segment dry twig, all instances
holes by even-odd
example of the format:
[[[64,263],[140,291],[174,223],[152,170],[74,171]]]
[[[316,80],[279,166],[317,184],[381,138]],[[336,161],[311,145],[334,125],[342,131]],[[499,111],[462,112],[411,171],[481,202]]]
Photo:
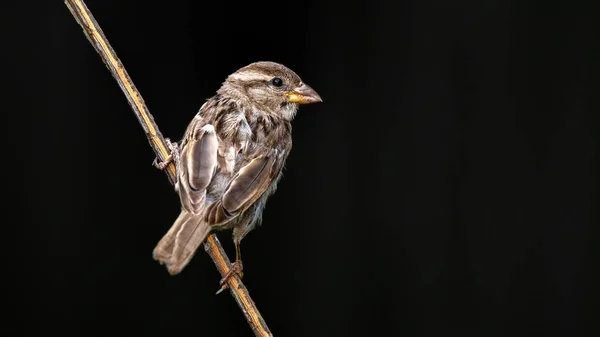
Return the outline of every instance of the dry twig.
[[[77,21],[82,27],[86,36],[97,52],[120,86],[140,123],[144,130],[150,144],[160,161],[165,160],[169,154],[165,140],[148,110],[142,98],[116,54],[89,10],[82,0],[65,0],[65,3]],[[237,275],[228,279],[228,285],[231,293],[244,314],[255,335],[260,337],[273,336],[250,296],[247,289]],[[205,251],[210,255],[221,275],[225,276],[231,267],[230,261],[215,234],[210,234],[204,244]],[[176,168],[171,162],[165,170],[172,184],[175,182]]]

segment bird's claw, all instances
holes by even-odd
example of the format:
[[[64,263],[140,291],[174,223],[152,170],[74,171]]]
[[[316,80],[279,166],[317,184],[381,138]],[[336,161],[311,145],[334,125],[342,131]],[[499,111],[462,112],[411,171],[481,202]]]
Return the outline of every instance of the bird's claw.
[[[166,157],[164,161],[160,162],[158,161],[158,157],[155,157],[152,164],[161,171],[164,170],[172,161],[177,167],[179,163],[179,151],[178,144],[176,143],[172,143],[167,137],[165,140],[169,149],[171,150],[170,154]]]
[[[220,280],[220,284],[221,288],[215,293],[218,294],[229,288],[228,283],[229,279],[235,275],[237,275],[241,280],[243,277],[243,266],[242,262],[239,260],[232,264],[230,269],[224,277]]]
[[[169,155],[164,161],[160,162],[158,162],[158,158],[155,158],[153,162],[152,163],[155,167],[162,171],[163,170],[172,162],[172,155]]]

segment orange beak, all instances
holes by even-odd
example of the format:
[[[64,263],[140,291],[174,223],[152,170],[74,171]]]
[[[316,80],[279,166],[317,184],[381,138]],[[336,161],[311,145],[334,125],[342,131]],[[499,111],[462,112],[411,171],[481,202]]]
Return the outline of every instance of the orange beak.
[[[288,98],[289,102],[301,104],[306,104],[323,102],[321,98],[317,92],[309,86],[301,82],[301,85],[291,91],[284,92]]]

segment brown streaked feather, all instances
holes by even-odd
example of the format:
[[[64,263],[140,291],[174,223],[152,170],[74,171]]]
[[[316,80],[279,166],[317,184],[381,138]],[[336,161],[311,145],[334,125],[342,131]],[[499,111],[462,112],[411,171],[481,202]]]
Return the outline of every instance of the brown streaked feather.
[[[153,258],[161,264],[168,264],[170,261],[172,255],[175,238],[177,234],[181,228],[182,224],[187,220],[191,213],[185,212],[181,212],[178,217],[172,225],[169,230],[162,238],[156,246],[153,252]]]
[[[172,275],[179,273],[189,262],[210,231],[210,227],[203,219],[203,214],[192,214],[183,210],[168,232],[157,245],[153,252],[153,258],[161,263],[166,265],[169,272]]]
[[[217,157],[218,141],[213,127],[209,124],[202,125],[196,122],[191,130],[192,136],[187,141],[182,148],[182,153],[178,170],[179,176],[179,193],[183,210],[196,214],[200,213],[205,205],[206,190],[211,181],[217,166]]]
[[[188,177],[188,182],[191,188],[195,191],[205,190],[212,178],[217,164],[217,157],[218,141],[212,125],[207,123],[202,129],[196,131],[193,138],[196,140],[188,143],[189,151],[185,151],[192,155],[188,157],[187,167]]]
[[[210,226],[219,226],[231,220],[249,208],[253,203],[257,201],[274,181],[273,168],[277,158],[275,150],[274,153],[264,157],[255,158],[239,170],[238,174],[232,179],[227,189],[220,199],[209,207],[206,211],[206,220]]]
[[[200,214],[194,215],[190,214],[182,225],[176,235],[174,244],[172,248],[172,254],[167,266],[168,271],[172,275],[178,274],[189,262],[196,252],[210,231],[211,229],[207,222],[204,219],[204,214]]]
[[[230,213],[235,213],[245,209],[247,204],[256,200],[264,191],[271,182],[271,170],[276,157],[274,153],[266,157],[256,158],[241,169],[233,180],[222,198],[223,207]]]
[[[248,202],[249,207],[240,214],[236,220],[236,224],[233,225],[233,241],[239,243],[255,226],[259,225],[262,220],[262,213],[267,201],[268,197],[277,189],[277,185],[282,175],[282,170],[288,153],[291,148],[291,142],[285,144],[286,145],[285,149],[279,152],[277,158],[272,167],[271,172],[270,182],[266,189],[256,201]]]

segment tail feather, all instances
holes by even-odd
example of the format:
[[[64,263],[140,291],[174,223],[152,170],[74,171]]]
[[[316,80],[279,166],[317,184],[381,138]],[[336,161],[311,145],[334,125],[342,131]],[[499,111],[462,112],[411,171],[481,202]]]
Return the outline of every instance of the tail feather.
[[[172,225],[169,230],[162,238],[156,246],[153,252],[153,258],[161,264],[166,264],[170,261],[173,251],[173,247],[175,242],[175,238],[181,227],[189,218],[190,213],[184,212],[182,211],[178,217]]]
[[[203,219],[203,214],[193,214],[188,212],[182,211],[179,216],[169,230],[156,246],[153,252],[153,258],[161,263],[166,265],[168,271],[171,275],[175,275],[181,272],[189,262],[210,231],[210,227]]]

